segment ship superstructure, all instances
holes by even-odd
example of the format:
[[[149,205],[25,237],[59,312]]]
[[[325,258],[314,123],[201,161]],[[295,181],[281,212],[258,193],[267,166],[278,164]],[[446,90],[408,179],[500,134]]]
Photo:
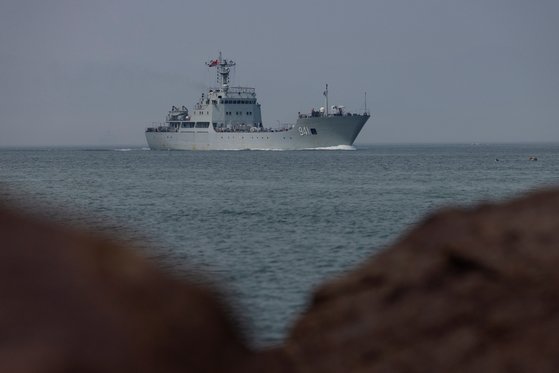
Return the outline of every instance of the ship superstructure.
[[[164,124],[146,128],[146,139],[151,150],[229,150],[252,149],[282,149],[289,150],[329,147],[352,144],[370,115],[367,111],[361,114],[352,114],[345,111],[343,107],[332,106],[331,111],[321,108],[308,114],[299,114],[296,123],[277,128],[264,127],[262,122],[261,107],[257,100],[255,89],[248,87],[230,87],[230,69],[236,65],[234,61],[224,59],[220,53],[218,58],[206,62],[207,67],[216,68],[218,86],[208,89],[200,98],[191,111],[184,106],[173,106],[167,116]],[[325,96],[329,96],[326,89]]]

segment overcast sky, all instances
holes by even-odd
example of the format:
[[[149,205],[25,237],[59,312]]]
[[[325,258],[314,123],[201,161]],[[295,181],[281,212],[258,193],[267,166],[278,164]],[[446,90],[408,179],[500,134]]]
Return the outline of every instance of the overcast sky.
[[[559,0],[364,0],[280,1],[248,0],[226,1],[208,0],[186,1],[49,1],[3,0],[0,4],[0,146],[145,144],[143,129],[154,121],[162,121],[173,103],[191,107],[201,93],[216,78],[203,63],[222,51],[225,57],[237,61],[234,83],[255,87],[262,106],[264,125],[296,121],[296,114],[322,105],[324,83],[329,83],[330,104],[341,104],[352,110],[363,109],[365,91],[373,115],[358,138],[356,143],[464,142],[504,142],[559,141]]]

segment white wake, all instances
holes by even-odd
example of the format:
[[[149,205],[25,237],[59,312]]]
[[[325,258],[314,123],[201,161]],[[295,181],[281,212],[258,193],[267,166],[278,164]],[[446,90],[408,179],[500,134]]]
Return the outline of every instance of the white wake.
[[[347,145],[338,145],[336,146],[325,147],[307,148],[303,150],[355,150],[357,149],[353,146]]]

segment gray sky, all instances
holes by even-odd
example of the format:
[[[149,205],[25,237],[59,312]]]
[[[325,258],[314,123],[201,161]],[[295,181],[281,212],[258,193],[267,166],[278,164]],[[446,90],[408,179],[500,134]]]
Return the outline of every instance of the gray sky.
[[[331,104],[341,104],[352,110],[362,109],[365,90],[373,116],[357,139],[358,143],[401,142],[492,142],[559,141],[559,0],[368,0],[277,1],[251,0],[224,1],[210,0],[184,1],[51,1],[3,0],[0,5],[0,146],[145,144],[143,129],[154,121],[162,121],[172,103],[191,106],[214,77],[202,63],[223,51],[225,57],[237,61],[234,83],[256,87],[266,125],[295,121],[298,111],[305,112],[322,105],[324,83],[329,83]]]

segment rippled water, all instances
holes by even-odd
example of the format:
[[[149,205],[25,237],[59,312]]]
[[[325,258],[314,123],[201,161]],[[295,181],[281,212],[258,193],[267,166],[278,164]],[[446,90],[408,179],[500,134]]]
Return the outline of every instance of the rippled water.
[[[38,205],[43,213],[54,218],[134,240],[136,247],[165,268],[182,276],[192,266],[214,279],[236,300],[235,308],[254,344],[266,344],[280,341],[296,315],[303,310],[311,290],[323,280],[341,273],[384,246],[428,212],[441,206],[507,197],[532,188],[557,183],[559,179],[559,145],[378,145],[358,147],[356,151],[250,151],[216,152],[156,152],[138,148],[104,149],[0,149],[0,197],[30,207]],[[528,161],[529,156],[538,156],[538,162]]]

